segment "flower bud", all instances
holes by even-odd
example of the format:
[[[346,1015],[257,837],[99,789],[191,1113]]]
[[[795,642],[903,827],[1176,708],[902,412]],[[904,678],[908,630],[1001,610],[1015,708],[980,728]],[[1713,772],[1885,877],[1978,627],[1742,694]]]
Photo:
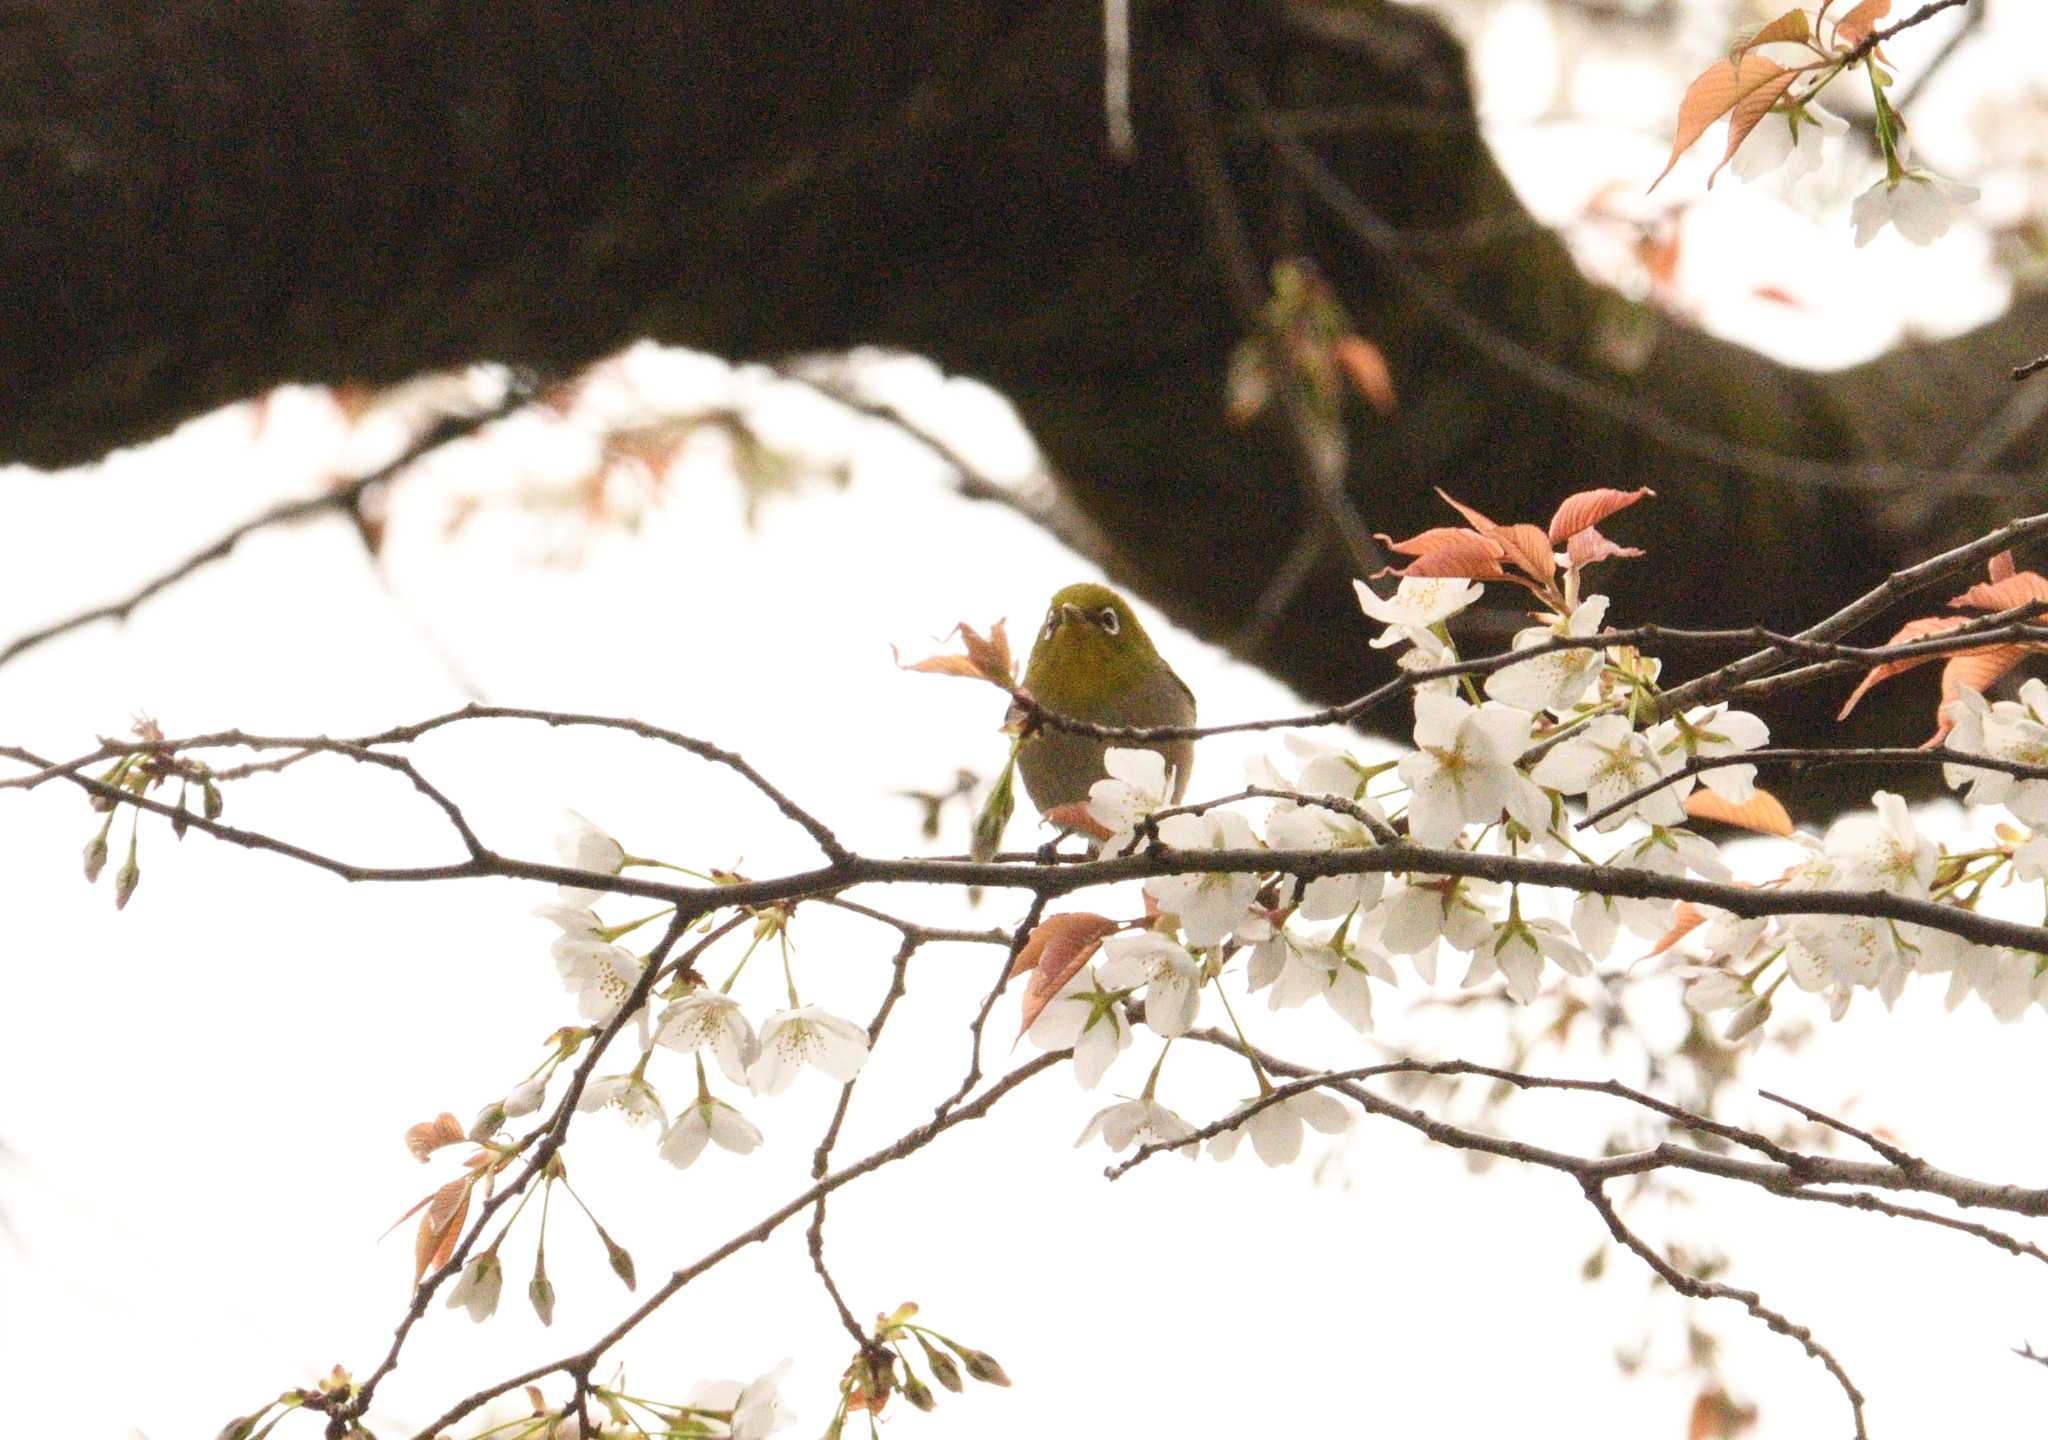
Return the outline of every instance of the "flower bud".
[[[498,1132],[508,1117],[504,1102],[498,1101],[483,1107],[478,1113],[467,1132],[467,1140],[481,1144],[488,1140]]]
[[[516,1118],[533,1113],[540,1107],[546,1091],[546,1079],[534,1078],[523,1082],[505,1097],[501,1103],[505,1117]]]
[[[116,876],[114,899],[117,910],[124,909],[139,882],[139,868],[132,855],[118,871]]]
[[[994,1357],[984,1352],[971,1349],[958,1349],[960,1357],[969,1376],[979,1381],[1005,1387],[1010,1386],[1012,1382]]]
[[[212,780],[208,778],[203,787],[203,813],[207,820],[214,821],[220,818],[224,808],[224,802],[221,791]]]
[[[84,852],[83,863],[84,872],[88,883],[94,883],[102,871],[109,854],[105,832],[103,831],[90,841]]]
[[[958,1393],[964,1388],[959,1368],[950,1355],[933,1346],[920,1335],[918,1339],[933,1377],[948,1390]]]
[[[635,1290],[637,1283],[635,1267],[629,1252],[615,1242],[607,1235],[601,1235],[608,1250],[608,1259],[611,1267],[630,1291]]]
[[[480,1323],[494,1314],[502,1291],[503,1269],[495,1251],[487,1250],[469,1261],[456,1284],[451,1289],[446,1303],[449,1308],[466,1308],[473,1321]]]
[[[932,1391],[914,1372],[910,1372],[907,1368],[900,1389],[911,1405],[921,1411],[930,1412],[935,1409],[936,1400]]]
[[[1773,1010],[1771,997],[1768,993],[1751,1001],[1735,1013],[1724,1032],[1724,1040],[1731,1044],[1745,1039],[1763,1025]]]
[[[535,1272],[529,1286],[528,1295],[531,1304],[544,1325],[551,1326],[555,1301],[555,1290],[545,1273],[543,1260],[537,1255]]]

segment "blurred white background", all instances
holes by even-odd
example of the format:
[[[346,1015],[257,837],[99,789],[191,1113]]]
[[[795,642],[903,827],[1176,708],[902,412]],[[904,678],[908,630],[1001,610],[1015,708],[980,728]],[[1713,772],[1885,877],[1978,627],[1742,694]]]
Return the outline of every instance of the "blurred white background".
[[[992,690],[895,670],[961,619],[1029,636],[1048,593],[1089,568],[1006,507],[962,500],[926,448],[786,382],[703,358],[641,348],[614,367],[569,420],[529,413],[433,458],[394,492],[380,568],[338,518],[262,534],[116,626],[93,627],[0,668],[1,739],[69,757],[146,711],[175,736],[219,728],[352,734],[450,709],[465,698],[635,716],[734,747],[862,850],[959,850],[965,812],[929,843],[903,790],[947,788],[959,766],[992,773],[1004,752]],[[406,1155],[404,1127],[447,1108],[465,1121],[542,1059],[543,1037],[574,1017],[530,908],[551,896],[513,883],[363,887],[146,823],[140,889],[123,915],[78,870],[97,819],[74,791],[4,792],[7,1044],[0,1051],[0,1389],[21,1432],[198,1437],[338,1362],[366,1374],[407,1301],[411,1231],[377,1237],[450,1168]],[[1106,1185],[1106,1150],[1069,1148],[1090,1113],[1141,1086],[1153,1049],[1143,1036],[1094,1094],[1060,1072],[833,1200],[827,1254],[857,1315],[916,1299],[934,1326],[999,1356],[1017,1384],[889,1414],[899,1433],[1489,1433],[1682,1434],[1699,1381],[1680,1361],[1688,1318],[1724,1341],[1723,1371],[1768,1438],[1844,1432],[1843,1398],[1816,1365],[1728,1305],[1687,1307],[1621,1256],[1598,1285],[1579,1274],[1604,1237],[1586,1204],[1559,1176],[1469,1166],[1385,1123],[1363,1123],[1290,1169],[1163,1158]],[[1689,201],[1672,301],[1712,328],[1805,363],[1848,363],[1914,333],[1954,331],[1997,312],[2006,290],[1987,232],[2035,204],[1981,118],[2002,87],[2040,86],[2041,9],[2007,2],[1911,112],[1922,156],[1988,190],[1978,218],[1925,252],[1887,235],[1853,251],[1845,211],[1876,162],[1841,158],[1788,195],[1680,165],[1647,208],[1634,197],[1661,163],[1678,90],[1726,36],[1701,21],[1694,58],[1604,48],[1533,0],[1464,6],[1494,141],[1539,216],[1566,225],[1589,269],[1632,287],[1636,252],[1587,201],[1647,216],[1670,195]],[[1898,1222],[1695,1185],[1695,1204],[1640,1212],[1646,1233],[1732,1257],[1730,1274],[1827,1342],[1867,1391],[1874,1434],[2033,1435],[2047,1377],[2007,1347],[2048,1340],[2037,1263]],[[80,474],[1,473],[0,640],[118,594],[267,504],[374,466],[402,443],[389,417],[351,422],[324,393],[286,390]],[[2041,1016],[2001,1028],[1976,1004],[1946,1015],[1936,980],[1885,1013],[1865,996],[1840,1026],[1786,994],[1814,1040],[1748,1056],[1728,1120],[1775,1125],[1758,1087],[1842,1110],[1954,1170],[2034,1184],[2048,1153],[2024,1106],[2038,1076]],[[568,805],[646,855],[767,875],[811,860],[801,836],[721,771],[623,739],[497,721],[445,730],[415,753],[498,849],[542,859]],[[737,1099],[769,1136],[763,1151],[675,1171],[612,1115],[580,1121],[566,1155],[573,1180],[652,1285],[800,1191],[836,1089],[812,1073],[779,1101]],[[824,1428],[848,1344],[807,1263],[799,1221],[700,1280],[619,1351],[637,1393],[678,1396],[698,1377],[749,1377],[790,1356],[799,1435]],[[478,1384],[579,1347],[630,1305],[580,1217],[556,1207],[548,1261],[561,1298],[551,1333],[524,1306],[531,1230],[506,1244],[507,1301],[486,1327],[436,1306],[383,1393],[381,1434],[408,1433]],[[965,1068],[966,1021],[993,976],[993,951],[936,946],[920,956],[837,1153],[853,1159],[918,1122]],[[455,847],[404,782],[320,761],[232,786],[227,819],[380,864],[453,858]],[[722,434],[695,438],[662,480],[615,470],[600,522],[566,502],[597,459],[590,417],[636,402],[743,408],[797,485],[749,504]],[[1241,1011],[1259,1040],[1334,1068],[1386,1053],[1495,1058],[1513,1017],[1504,998],[1450,1011],[1405,973],[1364,1041],[1326,1012]],[[862,382],[1011,481],[1031,475],[1031,448],[994,396],[912,360],[871,360]],[[864,1021],[885,988],[890,931],[807,909],[793,930],[804,997]],[[1210,721],[1289,712],[1282,690],[1145,614]],[[1218,1056],[1175,1052],[1161,1095],[1192,1118],[1220,1114],[1247,1082]],[[1520,1136],[1597,1146],[1619,1112],[1550,1098],[1505,1112]],[[907,892],[869,899],[933,923],[1010,923],[1022,902]],[[1631,986],[1631,1014],[1666,1043],[1682,1022],[1673,981]],[[1196,790],[1235,788],[1250,741],[1204,742]],[[1531,1068],[1639,1079],[1582,1039]],[[992,1070],[1017,1061],[1013,997],[990,1024]],[[756,1019],[782,1002],[767,965],[741,986]],[[1944,33],[1933,26],[1892,48],[1907,76]],[[1615,1353],[1658,1335],[1635,1379],[1618,1378]],[[670,1056],[652,1077],[683,1095],[688,1062]]]

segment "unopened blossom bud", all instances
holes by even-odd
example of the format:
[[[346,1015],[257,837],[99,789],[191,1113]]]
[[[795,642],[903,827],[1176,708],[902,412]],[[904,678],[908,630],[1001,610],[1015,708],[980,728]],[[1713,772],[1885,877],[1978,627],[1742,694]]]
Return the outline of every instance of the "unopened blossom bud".
[[[102,871],[109,854],[105,832],[103,831],[93,837],[84,851],[83,864],[84,872],[88,883],[94,883]]]
[[[1741,1041],[1757,1030],[1768,1019],[1772,1009],[1771,995],[1765,994],[1751,1001],[1735,1013],[1724,1032],[1724,1039],[1730,1043]]]
[[[959,1353],[968,1375],[979,1381],[1005,1387],[1010,1386],[1012,1382],[995,1358],[986,1352],[970,1349],[961,1349]]]
[[[910,1404],[921,1411],[929,1412],[935,1409],[936,1399],[929,1387],[917,1375],[906,1370],[906,1374],[901,1386],[902,1392]]]
[[[507,1095],[501,1103],[505,1116],[512,1118],[518,1118],[535,1112],[540,1107],[546,1091],[546,1080],[537,1077],[523,1082]]]
[[[950,1355],[932,1345],[919,1335],[919,1342],[932,1375],[943,1386],[949,1390],[957,1393],[962,1391],[964,1387],[959,1368]]]
[[[507,1112],[503,1101],[498,1101],[481,1108],[467,1132],[467,1137],[470,1141],[481,1144],[497,1133],[507,1119]]]
[[[139,881],[139,868],[132,855],[118,871],[116,876],[114,898],[117,910],[123,909],[133,893]]]
[[[223,812],[224,802],[220,789],[209,779],[203,785],[203,816],[210,821],[218,820]]]

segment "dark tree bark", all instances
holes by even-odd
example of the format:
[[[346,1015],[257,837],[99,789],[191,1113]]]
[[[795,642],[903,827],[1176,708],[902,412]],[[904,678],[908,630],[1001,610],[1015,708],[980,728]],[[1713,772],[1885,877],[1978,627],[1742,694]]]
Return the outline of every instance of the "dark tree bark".
[[[1402,406],[1391,420],[1353,417],[1348,493],[1372,528],[1401,534],[1446,520],[1434,484],[1505,518],[1543,518],[1561,495],[1591,485],[1655,485],[1660,498],[1611,527],[1652,559],[1614,568],[1615,619],[1799,622],[1866,587],[1893,565],[2023,509],[2048,445],[2038,425],[1986,457],[1969,452],[2013,396],[2006,368],[2040,348],[2048,300],[2035,295],[1988,329],[1829,376],[1792,370],[1626,302],[1580,277],[1556,239],[1528,222],[1476,132],[1461,49],[1430,15],[1386,3],[1139,4],[1135,45],[1137,154],[1126,164],[1106,150],[1099,7],[1083,1],[936,0],[732,7],[653,0],[505,0],[483,7],[424,0],[0,3],[1,458],[73,464],[284,380],[381,382],[486,357],[563,374],[642,335],[753,359],[870,343],[909,348],[992,383],[1015,401],[1073,500],[1109,536],[1123,579],[1204,634],[1227,639],[1315,511],[1276,420],[1232,429],[1219,403],[1227,356],[1243,335],[1173,89],[1191,55],[1262,261],[1299,249],[1313,256],[1392,363]],[[1315,699],[1344,698],[1384,671],[1362,644],[1342,548],[1334,545],[1249,657]],[[1370,106],[1382,121],[1315,136],[1311,151],[1406,242],[1370,245],[1298,182],[1245,121],[1245,85],[1289,106]],[[1926,700],[1863,737],[1925,728]],[[1812,701],[1774,719],[1791,734],[1813,729]],[[1946,472],[1959,456],[2009,479]],[[1517,350],[1555,369],[1542,384]]]

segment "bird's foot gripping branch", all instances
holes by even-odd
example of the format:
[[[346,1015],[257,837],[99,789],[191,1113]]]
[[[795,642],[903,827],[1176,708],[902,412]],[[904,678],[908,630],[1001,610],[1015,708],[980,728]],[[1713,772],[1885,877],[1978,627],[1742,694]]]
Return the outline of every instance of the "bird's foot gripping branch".
[[[380,1361],[283,1394],[222,1433],[379,1435],[378,1392],[436,1299],[486,1321],[516,1274],[539,1318],[552,1324],[559,1276],[547,1268],[548,1225],[587,1227],[634,1298],[609,1326],[551,1359],[449,1401],[417,1435],[766,1435],[809,1406],[834,1434],[899,1402],[924,1410],[970,1381],[1006,1385],[1004,1368],[953,1333],[974,1333],[975,1316],[945,1316],[942,1334],[898,1295],[846,1297],[827,1263],[824,1219],[834,1191],[922,1152],[1051,1069],[1137,1093],[1100,1108],[1081,1133],[1120,1154],[1112,1177],[1162,1152],[1293,1161],[1307,1137],[1367,1121],[1570,1178],[1609,1240],[1686,1297],[1732,1300],[1822,1364],[1862,1425],[1863,1397],[1838,1354],[1764,1301],[1645,1239],[1624,1207],[1650,1178],[1745,1185],[1786,1201],[1846,1206],[1955,1231],[2036,1261],[2048,1252],[1951,1208],[2048,1215],[2048,1191],[1963,1176],[1808,1106],[1785,1106],[1877,1158],[1846,1158],[1626,1083],[1550,1077],[1521,1066],[1403,1056],[1332,1070],[1290,1060],[1248,1011],[1324,1005],[1361,1033],[1390,991],[1455,990],[1465,1003],[1530,1007],[1678,974],[1693,1015],[1727,1015],[1726,1041],[1769,1037],[1774,1009],[1845,1014],[1856,994],[1935,982],[2012,1020],[2048,995],[2039,885],[2047,874],[2048,712],[2041,681],[1995,701],[1983,689],[2043,645],[2048,583],[2013,557],[2048,531],[2041,515],[1928,561],[1797,634],[1614,625],[1593,574],[1632,551],[1599,532],[1648,491],[1574,495],[1544,524],[1498,522],[1453,501],[1462,523],[1389,543],[1407,569],[1358,593],[1369,627],[1330,643],[1378,645],[1397,657],[1388,681],[1349,703],[1309,714],[1196,727],[1193,702],[1120,598],[1093,586],[1057,596],[1021,685],[1000,630],[914,668],[992,681],[1011,697],[1011,754],[1034,802],[1089,840],[1087,851],[1002,852],[1002,818],[983,820],[986,858],[865,856],[736,753],[639,720],[478,705],[352,739],[222,732],[173,739],[152,725],[64,762],[11,746],[5,789],[75,785],[96,811],[84,868],[96,880],[119,847],[115,902],[143,897],[156,823],[364,881],[424,884],[492,876],[551,888],[552,959],[577,1013],[551,1017],[538,1066],[489,1084],[469,1126],[444,1113],[406,1136],[422,1161],[457,1163],[417,1206],[414,1289]],[[407,751],[430,733],[512,722],[621,732],[735,774],[817,852],[816,862],[766,879],[720,867],[715,834],[629,846],[579,819],[549,860],[494,849]],[[639,1326],[701,1277],[794,1220],[806,1223],[810,1263],[850,1345],[836,1394],[783,1397],[769,1332],[759,1379],[698,1383],[643,1356],[652,1383],[627,1385],[620,1367]],[[602,1111],[647,1132],[652,1160],[733,1186],[751,1157],[790,1143],[777,1097],[822,1082],[839,1088],[829,1126],[810,1145],[809,1180],[731,1236],[705,1236],[642,1295],[630,1244],[599,1221],[606,1200],[570,1187],[569,1140]],[[234,794],[338,760],[391,773],[437,813],[456,852],[441,863],[385,866],[234,824]],[[843,1122],[920,956],[938,948],[990,952],[990,986],[967,1022],[966,1063],[929,1064],[930,1112],[857,1160],[837,1154]],[[1776,749],[1743,700],[1798,685],[1870,683],[1941,660],[1936,743],[1919,750]],[[1888,791],[1817,837],[1797,835],[1757,773],[1810,764],[1941,768],[1995,822],[1966,840],[1937,842]],[[1420,1082],[1576,1093],[1634,1117],[1631,1142],[1573,1152],[1446,1116]],[[827,913],[884,933],[865,1023],[806,1000],[818,963],[803,937]],[[986,888],[1025,902],[983,931],[902,917],[877,901],[891,886]],[[1206,735],[1291,731],[1243,785],[1187,801],[1195,747]],[[1498,654],[1465,655],[1459,618],[1489,584],[1526,595],[1532,623]],[[1393,704],[1413,707],[1413,746],[1378,758],[1306,734]],[[1987,576],[1876,646],[1848,638],[1908,595],[1982,567]],[[983,1032],[1019,977],[1017,1028],[1040,1052],[990,1081],[982,1072]],[[1215,1060],[1237,1067],[1241,1103],[1204,1109],[1179,1100],[1182,1073]],[[1705,825],[1767,835],[1754,854],[1726,854]],[[1672,684],[1663,656],[1693,671]]]

